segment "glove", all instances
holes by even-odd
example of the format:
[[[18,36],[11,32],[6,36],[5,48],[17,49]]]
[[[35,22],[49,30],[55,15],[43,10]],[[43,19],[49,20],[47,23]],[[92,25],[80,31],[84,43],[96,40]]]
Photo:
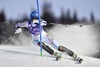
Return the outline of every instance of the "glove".
[[[41,23],[42,26],[46,26],[47,24],[47,22],[43,20]]]
[[[23,29],[20,28],[16,29],[15,34],[22,32],[22,30]]]

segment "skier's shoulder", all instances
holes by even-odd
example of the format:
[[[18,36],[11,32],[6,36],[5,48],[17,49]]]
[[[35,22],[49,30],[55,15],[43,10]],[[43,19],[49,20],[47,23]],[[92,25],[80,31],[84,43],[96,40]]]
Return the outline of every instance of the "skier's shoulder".
[[[21,22],[16,23],[18,24],[24,24],[30,22],[28,21],[23,21]]]
[[[24,21],[21,23],[28,23],[30,21]]]
[[[18,23],[17,22],[16,26],[25,27],[23,26],[27,27],[29,21],[23,21]]]

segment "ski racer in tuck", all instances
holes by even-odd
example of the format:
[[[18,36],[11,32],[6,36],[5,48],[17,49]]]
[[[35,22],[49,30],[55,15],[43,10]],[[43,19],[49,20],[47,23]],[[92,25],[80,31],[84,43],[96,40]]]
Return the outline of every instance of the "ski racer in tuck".
[[[61,53],[57,52],[56,52],[48,46],[50,45],[57,50],[65,53],[74,59],[78,61],[83,60],[81,58],[76,55],[78,54],[76,54],[72,51],[65,47],[58,44],[53,38],[49,37],[47,33],[43,30],[43,26],[46,26],[47,24],[47,22],[45,20],[41,19],[40,18],[41,27],[42,27],[41,31],[42,39],[42,48],[46,51],[51,55],[54,55],[56,57],[61,57]],[[38,13],[35,11],[34,11],[30,13],[30,21],[26,21],[21,23],[17,23],[16,26],[16,32],[14,33],[19,33],[23,30],[20,28],[24,27],[28,28],[28,29],[32,36],[32,38],[34,45],[36,45],[40,46],[40,33],[39,26],[40,26],[38,22]],[[46,43],[48,44],[45,44]]]

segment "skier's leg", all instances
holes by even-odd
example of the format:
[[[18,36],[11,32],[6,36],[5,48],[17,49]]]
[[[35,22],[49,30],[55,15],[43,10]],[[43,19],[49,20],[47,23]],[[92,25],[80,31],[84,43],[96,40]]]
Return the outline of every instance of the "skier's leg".
[[[53,55],[57,57],[57,56],[61,56],[60,57],[62,56],[57,52],[53,52],[55,51],[49,47],[49,46],[44,44],[43,42],[42,45],[43,49],[51,55]],[[38,44],[40,47],[40,42]]]
[[[70,56],[75,59],[77,58],[77,56],[74,52],[67,48],[63,46],[61,46],[52,38],[48,36],[44,38],[46,38],[46,43],[51,44],[51,46],[52,46],[56,49],[62,52],[64,52]]]
[[[67,54],[75,59],[77,56],[78,55],[74,54],[74,52],[67,48],[63,46],[59,46],[58,50],[62,52],[68,53]]]
[[[49,45],[53,46],[55,49],[59,49],[58,48],[59,45],[52,45],[53,43],[53,39],[48,37],[47,36],[46,34],[45,37],[44,35],[42,40],[43,42],[42,46],[43,44],[43,49],[52,55],[54,55],[57,59],[57,57],[61,58],[61,53],[56,52],[52,49],[51,49]]]
[[[53,55],[54,51],[53,49],[52,49],[48,46],[43,43],[42,44],[42,48],[50,54]],[[38,44],[40,47],[40,42]]]
[[[53,38],[48,35],[47,35],[43,38],[45,42],[46,44],[47,42],[47,44],[52,46],[54,49],[58,50],[59,45]]]
[[[73,58],[78,61],[79,61],[80,64],[83,60],[82,58],[81,60],[81,58],[77,56],[78,55],[74,53],[74,52],[67,48],[63,46],[59,46],[58,50],[62,52],[65,52],[66,53]]]
[[[58,52],[56,52],[52,49],[46,44],[44,42],[46,38],[45,39],[45,35],[42,39],[42,45],[43,49],[51,55],[57,56],[58,54]],[[36,36],[36,38],[32,35],[33,44],[37,46],[40,46],[40,42]]]
[[[50,45],[51,44],[51,46],[53,46],[55,49],[59,50],[59,51],[67,53],[70,56],[76,60],[80,60],[81,58],[80,57],[77,57],[77,54],[74,53],[73,51],[71,51],[71,50],[63,46],[60,46],[54,39],[48,36],[46,36],[43,38],[46,43]],[[54,53],[53,54],[54,54]],[[80,59],[79,58],[80,58]]]

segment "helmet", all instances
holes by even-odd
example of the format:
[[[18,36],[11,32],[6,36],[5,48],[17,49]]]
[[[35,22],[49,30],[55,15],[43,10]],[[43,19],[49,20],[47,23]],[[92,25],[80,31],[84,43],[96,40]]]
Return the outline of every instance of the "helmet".
[[[36,19],[38,19],[38,13],[36,11],[32,11],[34,12],[31,12],[30,17],[31,20]]]

